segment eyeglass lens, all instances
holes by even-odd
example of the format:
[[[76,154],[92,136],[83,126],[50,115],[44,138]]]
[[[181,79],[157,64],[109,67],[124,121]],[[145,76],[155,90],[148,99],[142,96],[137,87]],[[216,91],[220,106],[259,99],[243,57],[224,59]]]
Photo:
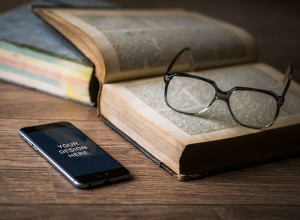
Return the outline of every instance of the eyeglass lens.
[[[169,83],[167,93],[167,101],[170,107],[178,111],[190,114],[197,114],[203,111],[208,108],[209,104],[211,103],[215,96],[215,91],[214,87],[210,84],[204,81],[200,80],[196,80],[193,78],[179,76],[175,76]]]
[[[229,100],[230,106],[232,113],[236,119],[238,121],[242,124],[246,125],[251,127],[260,128],[270,125],[273,121],[276,116],[277,108],[277,103],[276,99],[272,96],[268,94],[260,92],[247,90],[239,90],[232,93]]]
[[[166,97],[168,105],[175,110],[185,113],[192,114],[199,114],[207,110],[210,105],[215,99],[216,92],[214,87],[209,83],[203,80],[181,76],[177,76],[172,78],[169,83]],[[236,90],[230,95],[229,104],[230,108],[233,115],[238,122],[244,125],[256,128],[262,128],[271,124],[276,117],[277,109],[277,100],[271,95],[257,91],[245,90]]]

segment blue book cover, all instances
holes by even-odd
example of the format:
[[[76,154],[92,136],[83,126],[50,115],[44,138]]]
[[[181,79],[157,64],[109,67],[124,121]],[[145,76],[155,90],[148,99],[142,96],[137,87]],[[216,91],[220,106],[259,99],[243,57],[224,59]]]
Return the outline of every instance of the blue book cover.
[[[60,34],[29,10],[30,5],[58,6],[63,7],[111,7],[112,4],[102,1],[89,0],[85,1],[79,0],[49,0],[47,1],[35,1],[27,3],[15,9],[0,15],[0,40],[6,41],[21,46],[26,46],[33,49],[38,50],[66,59],[78,62],[84,62],[84,59],[68,41]]]

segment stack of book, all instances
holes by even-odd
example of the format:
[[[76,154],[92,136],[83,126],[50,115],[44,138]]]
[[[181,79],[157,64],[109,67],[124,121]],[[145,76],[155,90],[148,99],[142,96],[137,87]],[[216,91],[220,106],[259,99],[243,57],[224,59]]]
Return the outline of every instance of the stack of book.
[[[30,5],[35,5],[52,7],[56,5],[77,7],[87,6],[94,7],[111,7],[108,3],[90,0],[88,1],[79,1],[62,0],[58,1],[36,1],[25,4],[13,10],[0,15],[0,79],[26,87],[87,104],[92,105],[96,102],[97,94],[99,87],[98,81],[95,77],[93,64],[87,59],[68,41],[60,34],[52,28],[30,11]]]
[[[247,32],[235,26],[198,13],[177,9],[172,10],[154,9],[135,9],[71,8],[33,7],[33,11],[72,43],[72,45],[42,22],[43,27],[49,29],[57,36],[52,39],[44,38],[44,42],[33,41],[30,47],[1,40],[0,73],[1,79],[40,89],[37,84],[42,83],[53,86],[46,92],[91,104],[97,94],[91,95],[94,73],[99,82],[100,88],[98,108],[103,120],[111,127],[158,164],[182,180],[193,179],[223,171],[299,154],[300,150],[299,130],[300,126],[300,87],[296,82],[292,82],[276,123],[268,129],[254,129],[241,126],[233,120],[225,102],[215,102],[204,115],[187,115],[172,110],[164,101],[164,83],[163,76],[172,58],[183,48],[188,47],[192,48],[195,70],[193,74],[215,80],[222,90],[226,91],[235,86],[253,87],[273,91],[281,95],[283,75],[269,65],[257,62],[258,55],[254,40]],[[47,49],[54,43],[60,44],[57,48],[64,48],[59,56],[39,50],[33,50],[34,45],[45,44]],[[176,71],[190,71],[190,60],[183,57],[178,63]],[[39,33],[31,32],[30,38]],[[28,78],[28,84],[24,84],[25,79]]]

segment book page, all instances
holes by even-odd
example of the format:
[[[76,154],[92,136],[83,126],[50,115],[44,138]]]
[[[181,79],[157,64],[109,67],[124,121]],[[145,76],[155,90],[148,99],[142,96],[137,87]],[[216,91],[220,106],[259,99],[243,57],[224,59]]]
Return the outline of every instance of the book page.
[[[164,98],[164,92],[165,84],[162,77],[148,79],[107,85],[108,86],[113,86],[115,90],[122,97],[140,114],[159,127],[164,131],[178,138],[187,144],[196,143],[227,138],[261,131],[261,129],[253,129],[244,127],[240,125],[233,119],[225,102],[220,100],[215,101],[206,112],[196,116],[176,112],[166,105]],[[270,67],[264,64],[253,64],[249,65],[242,65],[197,72],[192,73],[215,81],[221,90],[227,91],[236,86],[241,86],[257,88],[269,90],[281,95],[283,90],[282,74]],[[279,117],[273,126],[268,129],[300,123],[300,92],[299,85],[293,82],[288,91],[284,105],[281,107]]]
[[[62,21],[58,25],[63,25],[67,26],[66,22],[83,31],[85,35],[90,37],[100,52],[105,65],[105,69],[98,63],[100,59],[95,56],[88,56],[96,66],[97,73],[101,75],[101,79],[103,83],[113,82],[156,75],[162,75],[166,70],[173,57],[182,49],[186,47],[191,47],[196,67],[198,69],[244,62],[254,61],[257,57],[257,51],[253,40],[251,36],[243,30],[232,25],[208,17],[197,13],[180,10],[130,10],[112,9],[108,10],[102,9],[92,10],[74,9],[70,10],[62,9],[42,9],[46,12],[51,14],[51,17],[60,17]],[[179,63],[180,70],[187,70],[191,67],[188,59],[183,57]],[[66,36],[76,45],[76,39],[79,34]],[[59,30],[64,34],[64,29]]]

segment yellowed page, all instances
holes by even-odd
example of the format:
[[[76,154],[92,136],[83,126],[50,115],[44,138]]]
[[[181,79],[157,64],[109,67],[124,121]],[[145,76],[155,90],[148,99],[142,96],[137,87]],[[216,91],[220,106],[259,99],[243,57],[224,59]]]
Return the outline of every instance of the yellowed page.
[[[47,20],[56,20],[56,22],[49,22],[53,25],[83,51],[92,61],[96,65],[96,70],[102,82],[106,83],[163,74],[172,59],[178,51],[187,46],[192,48],[194,58],[196,65],[196,69],[237,63],[254,61],[257,57],[257,52],[252,37],[243,30],[232,25],[208,17],[197,13],[180,10],[146,10],[104,9],[90,10],[74,9],[70,10],[66,9],[40,9],[36,11]],[[180,62],[181,69],[189,70],[189,63],[188,59],[183,59]],[[86,36],[88,46],[82,46],[84,37]],[[76,34],[72,34],[72,29],[76,30]]]
[[[177,112],[169,108],[164,101],[164,82],[162,77],[156,78],[104,85],[104,87],[110,87],[130,105],[139,114],[144,116],[149,121],[175,139],[177,139],[185,145],[193,143],[198,143],[228,138],[262,131],[262,129],[253,129],[242,126],[235,122],[231,115],[225,102],[217,99],[206,112],[197,116],[193,116]],[[258,63],[259,64],[241,65],[198,72],[193,73],[214,80],[223,91],[227,91],[236,86],[243,86],[271,90],[281,95],[282,91],[282,83],[283,75],[271,67],[264,64]],[[279,127],[300,123],[300,88],[297,83],[292,82],[284,104],[280,111],[279,117],[273,126],[267,129],[273,129]],[[105,112],[103,112],[105,118]]]

